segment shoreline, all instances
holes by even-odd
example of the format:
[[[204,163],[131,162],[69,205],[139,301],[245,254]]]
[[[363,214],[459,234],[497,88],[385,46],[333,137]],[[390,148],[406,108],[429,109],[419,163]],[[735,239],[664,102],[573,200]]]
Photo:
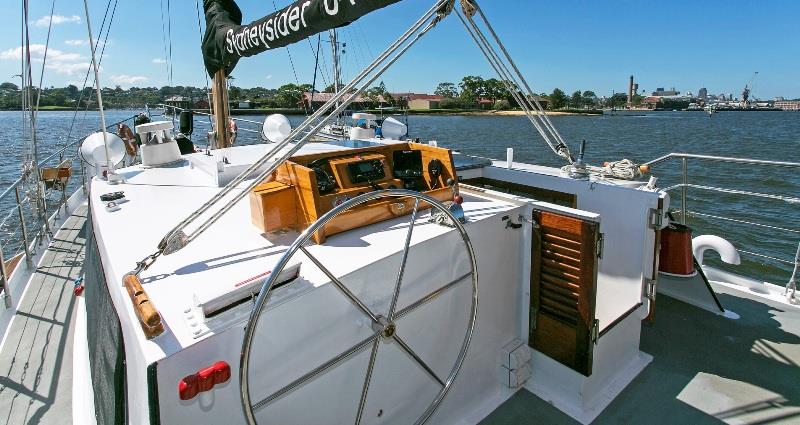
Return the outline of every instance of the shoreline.
[[[512,117],[525,116],[525,112],[521,110],[503,110],[497,111],[491,110],[493,111],[473,111],[453,112],[449,113],[447,112],[426,114],[422,112],[416,115],[450,115],[473,116],[503,116]],[[584,112],[564,111],[545,111],[546,116],[599,116],[603,115],[603,111],[588,111]]]

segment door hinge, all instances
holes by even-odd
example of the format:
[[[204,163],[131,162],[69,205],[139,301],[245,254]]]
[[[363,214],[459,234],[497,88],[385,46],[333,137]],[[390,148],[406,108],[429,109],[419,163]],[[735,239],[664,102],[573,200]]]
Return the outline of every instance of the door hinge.
[[[657,280],[644,278],[644,283],[645,297],[654,302],[656,298],[656,292]]]
[[[529,331],[531,332],[536,329],[537,323],[537,310],[532,308],[531,310],[530,308],[530,324],[529,322],[530,327]]]
[[[599,338],[599,321],[598,319],[594,319],[591,331],[591,336],[593,344],[597,345]]]
[[[650,208],[649,211],[648,227],[654,230],[660,230],[663,226],[663,219],[664,217],[662,208]]]
[[[527,223],[531,224],[533,229],[537,229],[541,226],[539,224],[534,217],[529,218],[524,215],[520,214],[517,219],[522,223]]]
[[[596,250],[597,256],[598,258],[602,258],[604,246],[604,234],[602,233],[598,233],[598,236],[596,246]]]

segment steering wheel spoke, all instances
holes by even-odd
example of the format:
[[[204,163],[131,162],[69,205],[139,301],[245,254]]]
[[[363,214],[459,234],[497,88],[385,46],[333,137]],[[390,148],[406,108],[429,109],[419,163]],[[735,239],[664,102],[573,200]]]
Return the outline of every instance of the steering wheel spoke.
[[[253,410],[259,410],[282,396],[291,392],[303,384],[311,380],[343,362],[366,347],[371,343],[374,343],[376,347],[382,333],[378,332],[374,334],[322,364],[283,387],[269,396],[258,402],[253,405]],[[371,357],[370,364],[370,372],[374,361]]]
[[[474,274],[472,272],[468,272],[423,297],[397,312],[394,318],[395,321],[398,320],[422,306],[433,300],[443,293],[452,288]]]
[[[398,334],[395,334],[393,338],[403,350],[432,378],[437,382],[443,387],[446,386],[445,382],[433,371],[431,367],[424,362]]]
[[[353,304],[373,321],[373,323],[378,323],[379,321],[378,317],[335,276],[315,257],[303,246],[300,246],[300,250],[325,274],[342,294],[350,300]]]
[[[401,262],[388,314],[390,322],[394,319],[396,304],[398,300],[401,286],[410,248],[411,240],[415,223],[416,221],[420,199],[416,198],[410,221],[409,228],[406,235],[405,243],[401,259]]]
[[[374,367],[380,343],[380,339],[376,339],[373,344],[362,390],[356,418],[355,425],[360,425],[365,406]]]

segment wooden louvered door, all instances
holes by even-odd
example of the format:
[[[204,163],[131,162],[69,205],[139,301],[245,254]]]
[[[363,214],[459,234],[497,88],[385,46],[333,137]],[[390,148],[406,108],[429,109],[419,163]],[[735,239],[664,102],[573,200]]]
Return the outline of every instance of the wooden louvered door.
[[[592,356],[595,331],[595,302],[598,250],[599,224],[592,221],[546,211],[534,210],[533,217],[534,221],[531,272],[530,347],[587,376],[592,374]]]

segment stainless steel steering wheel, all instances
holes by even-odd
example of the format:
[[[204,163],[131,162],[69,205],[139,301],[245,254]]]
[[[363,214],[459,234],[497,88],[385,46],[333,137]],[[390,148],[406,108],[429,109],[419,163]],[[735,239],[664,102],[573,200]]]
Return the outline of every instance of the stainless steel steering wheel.
[[[364,194],[343,203],[322,216],[302,233],[281,257],[269,277],[264,283],[248,320],[242,346],[239,373],[242,406],[247,422],[251,425],[256,425],[255,412],[337,366],[368,347],[372,348],[356,413],[355,424],[361,425],[380,343],[394,342],[431,378],[438,383],[440,390],[414,423],[421,424],[427,422],[441,403],[450,389],[465,360],[474,330],[476,318],[478,297],[478,286],[477,265],[472,245],[464,227],[448,208],[436,199],[417,192],[399,189],[387,189]],[[297,251],[301,251],[317,267],[321,270],[340,293],[370,321],[373,333],[367,338],[314,368],[256,403],[251,402],[249,375],[249,365],[253,341],[259,320],[277,278]],[[381,198],[415,198],[414,204],[397,275],[387,316],[380,315],[373,311],[304,247],[316,231],[322,228],[336,216],[361,204]],[[425,202],[448,217],[461,237],[468,260],[469,271],[402,308],[398,310],[397,306],[410,249],[412,232],[418,216],[420,202]],[[471,299],[466,333],[452,369],[444,379],[438,376],[401,336],[401,331],[405,332],[413,329],[400,329],[396,321],[409,314],[471,277],[472,287]]]

